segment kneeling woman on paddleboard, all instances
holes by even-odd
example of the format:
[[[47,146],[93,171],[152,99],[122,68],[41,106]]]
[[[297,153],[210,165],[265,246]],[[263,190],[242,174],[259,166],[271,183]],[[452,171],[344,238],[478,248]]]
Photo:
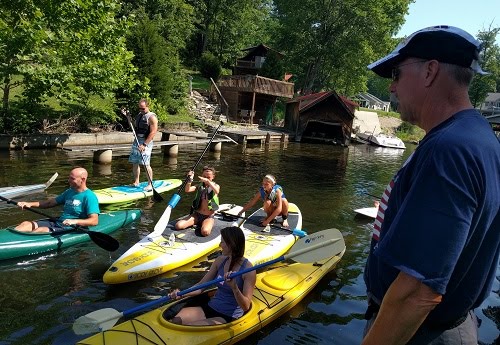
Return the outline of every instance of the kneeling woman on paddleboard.
[[[201,284],[222,277],[226,278],[216,286],[219,288],[211,299],[207,294],[200,295],[202,290],[196,290],[184,296],[192,296],[201,295],[196,300],[188,302],[170,321],[174,323],[186,325],[213,325],[227,323],[239,318],[251,307],[251,301],[256,281],[256,274],[254,270],[238,276],[232,279],[227,278],[232,273],[254,266],[243,255],[245,251],[245,238],[242,230],[238,227],[226,227],[221,230],[221,239],[220,246],[223,254],[214,261],[206,275],[202,278],[198,284]],[[177,296],[178,288],[169,294],[170,298],[175,299],[180,298]]]
[[[277,216],[281,216],[283,221],[282,225],[285,227],[289,226],[287,218],[288,218],[288,210],[289,204],[284,193],[282,186],[277,183],[276,178],[272,175],[268,174],[262,179],[262,184],[254,196],[242,209],[238,214],[239,215],[254,206],[259,200],[263,200],[263,208],[266,213],[267,217],[261,220],[262,226],[266,226],[271,223],[274,222]]]

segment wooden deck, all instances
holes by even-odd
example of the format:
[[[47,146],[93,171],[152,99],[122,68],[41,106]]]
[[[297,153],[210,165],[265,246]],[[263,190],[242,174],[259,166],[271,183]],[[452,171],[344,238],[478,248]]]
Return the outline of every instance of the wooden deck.
[[[263,129],[255,129],[251,130],[239,129],[231,130],[225,129],[219,133],[226,135],[232,139],[240,144],[255,143],[265,144],[281,142],[280,143],[288,142],[289,138],[289,134],[285,132]]]
[[[66,151],[81,152],[90,151],[94,153],[93,161],[97,163],[108,164],[112,162],[112,151],[121,151],[125,150],[130,151],[132,143],[125,144],[121,144],[92,145],[76,146],[68,146],[61,148]],[[202,145],[205,147],[210,141],[210,139],[206,139],[184,140],[171,140],[154,142],[153,149],[154,150],[162,149],[165,155],[172,157],[178,157],[179,146],[196,145]],[[211,142],[210,147],[211,151],[220,152],[221,148],[223,142],[234,142],[230,139],[215,139]]]

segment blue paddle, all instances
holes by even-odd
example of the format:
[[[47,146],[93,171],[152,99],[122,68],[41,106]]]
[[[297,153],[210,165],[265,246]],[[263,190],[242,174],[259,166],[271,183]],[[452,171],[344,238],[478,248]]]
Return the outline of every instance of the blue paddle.
[[[300,238],[304,237],[308,234],[304,230],[298,229],[291,229],[271,223],[267,225],[269,226],[283,231],[287,231]],[[219,212],[225,217],[232,219],[243,219],[247,220],[251,217],[246,217],[239,215],[230,214],[223,211]]]

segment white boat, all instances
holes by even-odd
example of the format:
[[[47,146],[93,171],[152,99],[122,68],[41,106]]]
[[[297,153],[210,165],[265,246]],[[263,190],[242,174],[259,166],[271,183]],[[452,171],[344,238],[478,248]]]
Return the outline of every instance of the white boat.
[[[42,192],[50,186],[58,176],[58,173],[55,173],[46,183],[40,184],[26,185],[22,186],[2,187],[0,189],[0,196],[11,199],[23,196],[30,194]]]
[[[358,215],[359,215],[375,219],[377,215],[378,209],[377,207],[369,207],[367,208],[355,209],[354,212]]]
[[[385,147],[400,149],[406,149],[405,145],[402,140],[396,137],[383,134],[374,134],[365,132],[363,133],[356,133],[356,137],[359,142],[365,142],[374,145],[378,146]]]

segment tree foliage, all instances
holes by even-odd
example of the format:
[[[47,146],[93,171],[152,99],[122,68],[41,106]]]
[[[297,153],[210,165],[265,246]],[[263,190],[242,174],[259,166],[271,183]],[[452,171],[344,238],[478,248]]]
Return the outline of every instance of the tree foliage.
[[[103,97],[112,96],[115,88],[126,83],[133,83],[129,73],[134,69],[130,62],[132,56],[126,49],[124,35],[127,29],[126,18],[114,17],[120,5],[116,0],[90,0],[50,2],[37,0],[14,0],[1,2],[0,9],[0,70],[3,92],[3,114],[7,117],[9,105],[9,94],[13,87],[22,84],[24,100],[28,104],[39,104],[48,97],[55,97],[62,104],[77,104],[86,105],[91,95],[98,95]],[[22,76],[15,82],[11,82],[15,76]]]
[[[157,105],[161,104],[171,113],[176,113],[182,107],[187,83],[186,78],[181,68],[178,51],[171,46],[160,33],[156,21],[151,20],[145,13],[137,14],[135,24],[128,38],[128,44],[129,48],[134,54],[133,63],[137,70],[136,76],[141,86],[130,91],[130,97],[134,106],[139,98],[146,97],[146,93],[152,99],[156,100]]]
[[[272,6],[272,0],[186,0],[193,6],[195,13],[195,31],[188,44],[188,49],[185,54],[185,60],[188,65],[199,59],[204,51],[209,51],[217,57],[224,67],[230,67],[241,54],[242,49],[269,41],[272,28],[270,13]]]
[[[365,89],[368,72],[366,66],[376,58],[380,57],[394,47],[392,37],[404,22],[404,15],[408,12],[409,0],[346,0],[342,1],[294,0],[275,0],[275,15],[279,23],[277,34],[277,48],[286,53],[288,69],[298,76],[295,89],[301,89],[305,92],[334,89],[343,94],[353,94]]]
[[[477,38],[482,44],[482,49],[480,53],[480,63],[483,69],[490,73],[487,75],[482,75],[476,74],[469,89],[469,93],[471,101],[474,107],[478,107],[484,100],[489,92],[500,92],[500,47],[495,43],[496,39],[500,32],[500,28],[491,28],[488,30],[480,31],[477,36]]]

